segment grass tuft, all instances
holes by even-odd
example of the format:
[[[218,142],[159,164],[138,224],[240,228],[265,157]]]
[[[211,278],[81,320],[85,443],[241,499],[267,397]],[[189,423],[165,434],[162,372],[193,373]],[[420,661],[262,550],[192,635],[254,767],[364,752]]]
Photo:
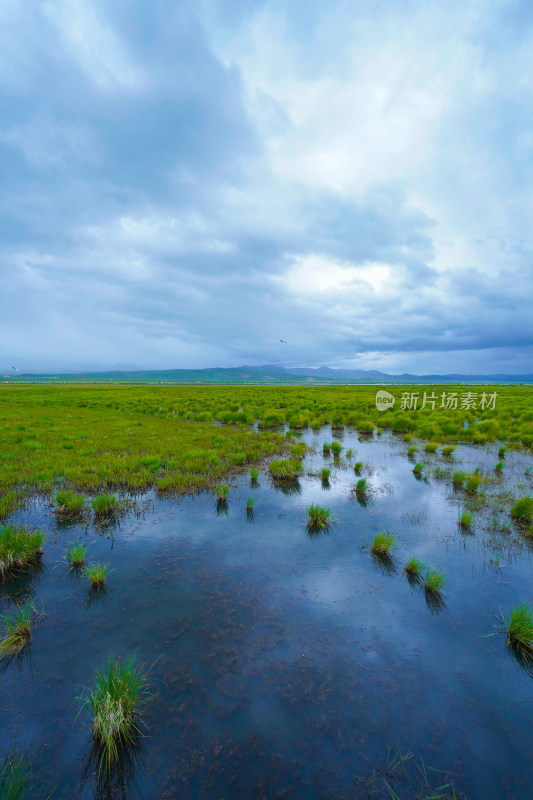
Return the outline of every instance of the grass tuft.
[[[508,638],[507,643],[532,651],[533,651],[533,616],[527,604],[522,605],[518,604],[507,617],[502,619],[506,629]]]
[[[408,457],[413,457],[418,450],[419,448],[416,446],[411,446],[410,448],[409,446],[407,453]]]
[[[431,442],[427,442],[424,448],[425,452],[431,453],[436,452],[438,448],[440,445],[439,443]]]
[[[419,462],[417,463],[416,463],[413,469],[413,472],[416,477],[421,477],[424,473],[425,468],[423,463]]]
[[[459,519],[459,524],[461,528],[465,529],[469,529],[472,523],[473,517],[471,513],[467,511],[464,511]]]
[[[425,591],[431,594],[440,594],[446,583],[445,575],[440,570],[433,568],[426,570],[424,581],[424,587]]]
[[[525,496],[525,497],[518,499],[514,504],[511,510],[511,517],[516,521],[526,523],[531,523],[533,516],[533,498],[529,496]]]
[[[342,445],[337,441],[333,441],[331,444],[331,449],[333,453],[334,457],[338,458],[339,457],[342,450]]]
[[[89,580],[92,587],[96,589],[100,589],[105,585],[107,574],[108,566],[100,563],[96,563],[85,566],[84,573]]]
[[[115,517],[120,513],[121,507],[115,495],[105,494],[99,494],[90,502],[96,518],[111,518]]]
[[[476,472],[467,477],[465,488],[469,494],[475,494],[482,482],[482,476]]]
[[[100,769],[104,766],[108,771],[118,761],[125,747],[132,743],[140,732],[139,725],[144,707],[152,697],[149,687],[150,670],[145,672],[135,665],[135,655],[122,660],[111,656],[106,669],[97,672],[97,678],[93,690],[84,698],[79,698],[84,709],[91,715],[94,742],[101,751]]]
[[[452,480],[455,488],[461,488],[466,480],[467,474],[465,471],[457,471],[453,473]]]
[[[331,470],[327,468],[322,468],[320,472],[321,478],[324,483],[328,483],[329,479],[331,473]]]
[[[246,506],[246,510],[249,511],[253,511],[254,503],[254,498],[250,497],[247,498]]]
[[[216,487],[216,495],[217,503],[222,504],[226,503],[228,498],[229,490],[228,485],[218,484]]]
[[[333,521],[330,510],[326,508],[314,505],[310,505],[307,510],[307,514],[308,518],[307,523],[307,527],[314,530],[327,530]]]
[[[256,483],[258,481],[259,477],[259,470],[255,468],[251,468],[250,471],[250,478],[252,482],[252,483]]]
[[[389,555],[391,550],[394,546],[396,541],[395,535],[390,533],[378,533],[375,537],[371,547],[371,552],[376,555],[381,556]]]
[[[363,462],[359,461],[354,464],[354,470],[355,474],[360,474],[363,468]]]
[[[361,478],[357,481],[356,485],[355,490],[358,495],[362,495],[366,494],[369,488],[368,483],[368,482],[365,478]]]
[[[56,493],[55,500],[55,513],[59,516],[67,518],[73,518],[81,516],[83,513],[85,501],[83,495],[78,495],[70,490],[61,490]]]
[[[31,531],[27,528],[10,525],[0,527],[0,580],[4,580],[7,575],[17,570],[26,568],[37,562],[42,554],[42,545],[44,541],[44,534],[39,531]]]
[[[68,545],[67,550],[67,560],[70,565],[74,568],[79,568],[84,565],[87,552],[87,548],[85,544],[79,543],[74,546]]]
[[[273,479],[278,480],[286,480],[293,481],[299,477],[302,468],[301,461],[294,459],[278,459],[271,462],[268,468]]]
[[[413,578],[420,579],[425,569],[426,569],[425,564],[415,557],[408,558],[408,560],[404,570],[407,576]]]
[[[452,456],[453,452],[455,451],[456,447],[455,445],[447,445],[442,448],[442,452],[443,456],[448,457]]]
[[[0,657],[9,657],[21,651],[31,641],[33,622],[33,617],[36,612],[35,606],[30,602],[22,606],[12,615],[5,615],[1,618],[4,630],[0,640]]]

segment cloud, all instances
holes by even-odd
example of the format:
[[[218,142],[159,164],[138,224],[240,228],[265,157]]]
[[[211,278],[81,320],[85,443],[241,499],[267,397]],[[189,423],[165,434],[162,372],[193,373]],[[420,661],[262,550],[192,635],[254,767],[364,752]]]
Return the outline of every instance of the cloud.
[[[394,371],[523,371],[531,364],[531,175],[524,165],[531,159],[533,128],[525,99],[530,90],[528,61],[533,39],[527,4],[482,0],[474,6],[390,2],[385,4],[315,2],[298,9],[274,1],[137,4],[74,0],[23,4],[11,0],[0,9],[0,158],[4,174],[0,194],[0,339],[4,344],[0,367],[17,362],[24,369],[106,367],[122,361],[142,367],[184,367],[279,362],[289,365],[350,365]],[[280,351],[279,338],[290,343]]]

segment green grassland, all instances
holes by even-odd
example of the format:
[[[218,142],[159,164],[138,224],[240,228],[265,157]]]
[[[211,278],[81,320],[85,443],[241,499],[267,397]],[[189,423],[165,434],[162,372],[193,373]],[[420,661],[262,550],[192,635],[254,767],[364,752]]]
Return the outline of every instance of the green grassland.
[[[330,424],[335,428],[350,426],[366,436],[387,427],[399,435],[437,443],[505,441],[510,448],[531,448],[533,441],[533,388],[528,386],[471,387],[388,387],[396,398],[395,408],[380,412],[375,405],[376,386],[252,386],[216,387],[205,386],[51,385],[4,385],[0,387],[0,515],[6,516],[20,504],[21,497],[37,492],[50,493],[61,488],[93,493],[108,490],[140,492],[155,486],[161,491],[188,492],[213,488],[219,481],[261,462],[265,457],[283,453],[287,439],[277,426],[287,423],[293,431]],[[477,394],[497,392],[495,409],[461,409],[461,398],[469,390]],[[442,392],[458,392],[458,409],[440,408]],[[418,409],[400,409],[402,393],[419,393]],[[436,406],[421,408],[424,392],[436,394]],[[252,425],[258,419],[258,430]]]

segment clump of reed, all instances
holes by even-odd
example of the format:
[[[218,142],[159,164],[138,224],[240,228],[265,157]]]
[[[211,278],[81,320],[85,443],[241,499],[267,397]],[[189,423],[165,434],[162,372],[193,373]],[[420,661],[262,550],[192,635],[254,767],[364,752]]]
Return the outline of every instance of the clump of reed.
[[[340,454],[342,450],[342,445],[337,441],[333,441],[331,444],[331,451],[333,452],[334,458],[339,458]]]
[[[413,457],[418,450],[419,448],[416,446],[411,446],[410,448],[409,446],[407,453],[408,457]]]
[[[95,744],[101,754],[99,768],[111,769],[119,760],[125,749],[132,744],[140,733],[140,725],[144,708],[153,696],[150,690],[150,670],[144,671],[135,664],[135,656],[122,659],[111,656],[106,669],[97,672],[97,677],[93,690],[84,697],[79,698],[83,709],[87,711],[92,719],[92,729]]]
[[[63,518],[76,518],[82,516],[84,509],[85,500],[83,496],[76,494],[71,490],[60,490],[56,492],[55,499],[55,506],[54,510],[55,514]]]
[[[303,459],[306,453],[307,449],[307,444],[304,442],[298,442],[297,444],[293,445],[290,449],[291,456],[296,459],[301,460]]]
[[[302,468],[301,461],[294,459],[278,459],[270,462],[269,469],[271,475],[273,479],[280,481],[286,480],[291,481],[297,479],[300,474]]]
[[[390,556],[390,553],[396,542],[396,538],[394,534],[387,532],[382,533],[377,533],[371,546],[371,551],[374,555],[381,556]]]
[[[440,595],[446,583],[445,577],[442,571],[434,568],[427,569],[424,578],[424,589],[429,594],[433,594]]]
[[[452,478],[454,488],[462,488],[463,485],[467,477],[467,473],[464,471],[454,471]]]
[[[98,519],[109,519],[117,517],[120,513],[122,509],[122,504],[117,500],[116,496],[104,493],[103,493],[96,496],[91,502],[95,517]]]
[[[499,459],[503,459],[505,458],[505,454],[507,449],[506,446],[503,445],[499,447],[498,454]]]
[[[12,525],[0,526],[0,581],[5,579],[7,575],[17,570],[28,568],[39,560],[42,554],[42,545],[44,541],[44,533],[37,531],[32,531],[25,527],[16,527]]]
[[[410,578],[414,580],[420,580],[424,571],[426,568],[425,564],[415,557],[410,557],[408,560],[404,569],[405,574]]]
[[[253,512],[254,508],[254,498],[250,497],[248,497],[246,503],[246,508],[247,512]]]
[[[477,472],[472,473],[474,474],[469,475],[466,481],[465,488],[468,494],[475,494],[482,482],[482,476]]]
[[[360,478],[357,482],[355,487],[355,491],[358,496],[365,496],[369,489],[368,481],[364,478]]]
[[[347,450],[345,455],[348,460],[352,457],[352,454],[353,452],[351,448]]]
[[[471,513],[465,510],[460,517],[458,521],[459,526],[464,529],[470,529],[472,523],[473,517]]]
[[[259,478],[259,470],[255,468],[251,468],[250,471],[250,479],[253,484],[257,483]]]
[[[354,470],[355,474],[359,475],[361,472],[363,468],[363,462],[359,461],[354,464]]]
[[[15,614],[2,616],[3,632],[0,638],[0,657],[10,657],[20,652],[28,645],[31,640],[34,621],[34,615],[38,613],[35,608],[32,602],[28,602],[24,605],[19,607]]]
[[[87,548],[85,544],[81,542],[72,546],[68,543],[67,550],[67,560],[71,567],[75,569],[83,567],[86,558]]]
[[[320,471],[320,475],[323,483],[328,483],[330,478],[331,470],[327,468],[322,468]]]
[[[327,442],[324,442],[323,445],[323,455],[326,456],[330,455],[331,449],[331,444]]]
[[[514,521],[522,523],[531,523],[533,516],[533,499],[530,495],[525,497],[518,499],[514,504],[511,510],[511,516]]]
[[[507,644],[513,645],[528,651],[533,655],[533,615],[527,604],[522,605],[518,604],[505,619],[501,614],[501,619],[505,627],[507,634]]]
[[[431,442],[427,442],[424,448],[425,452],[431,453],[436,452],[440,445],[439,443]]]
[[[424,475],[425,467],[423,463],[419,462],[417,462],[412,470],[415,476],[418,478],[422,477]]]
[[[216,499],[218,504],[223,504],[227,503],[228,496],[229,492],[229,486],[224,484],[218,484],[216,487]]]
[[[443,456],[448,457],[452,456],[453,452],[455,451],[456,447],[455,445],[447,445],[442,448],[442,452]]]
[[[330,509],[329,509],[312,504],[307,509],[307,528],[313,530],[328,530],[333,521]]]
[[[108,569],[108,565],[97,563],[89,564],[84,568],[84,574],[88,579],[92,588],[95,589],[102,589],[105,585]]]
[[[499,474],[502,473],[503,469],[505,465],[504,461],[500,461],[495,465],[494,470],[495,472]]]

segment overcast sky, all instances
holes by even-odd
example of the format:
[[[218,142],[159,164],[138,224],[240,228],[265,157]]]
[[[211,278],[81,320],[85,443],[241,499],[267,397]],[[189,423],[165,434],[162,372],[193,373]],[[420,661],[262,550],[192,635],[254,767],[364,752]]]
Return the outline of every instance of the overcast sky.
[[[350,366],[400,372],[532,372],[533,198],[533,3],[529,0],[190,0],[1,0],[0,15],[0,369],[43,370],[127,367],[177,368],[272,363],[290,366]]]

